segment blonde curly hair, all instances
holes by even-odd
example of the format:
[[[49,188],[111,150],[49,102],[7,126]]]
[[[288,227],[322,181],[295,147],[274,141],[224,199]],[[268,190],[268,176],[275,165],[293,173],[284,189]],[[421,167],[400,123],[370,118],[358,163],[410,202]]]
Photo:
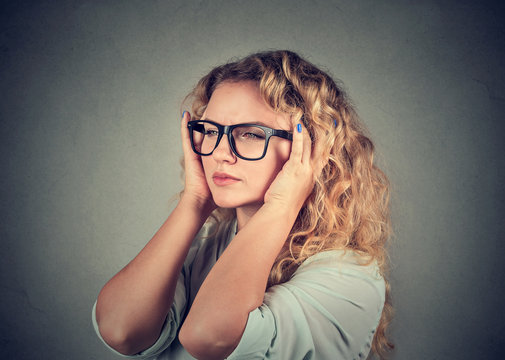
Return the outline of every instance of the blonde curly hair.
[[[288,245],[278,256],[271,270],[267,287],[287,281],[302,262],[310,256],[322,251],[337,249],[348,249],[360,254],[364,265],[375,261],[386,282],[386,299],[380,321],[372,343],[372,351],[383,359],[394,346],[387,339],[386,330],[392,316],[392,308],[390,298],[390,286],[387,279],[388,263],[386,245],[391,233],[391,226],[389,210],[389,185],[387,177],[374,163],[374,147],[341,85],[336,83],[330,76],[293,52],[284,50],[256,53],[239,60],[216,67],[201,79],[185,100],[191,99],[194,118],[201,118],[214,90],[223,82],[253,81],[259,84],[261,96],[273,110],[289,114],[295,119],[300,119],[308,130],[313,142],[322,143],[322,156],[329,160],[317,180],[313,190],[300,212],[287,240]],[[233,209],[217,209],[211,217],[218,224],[234,216]]]

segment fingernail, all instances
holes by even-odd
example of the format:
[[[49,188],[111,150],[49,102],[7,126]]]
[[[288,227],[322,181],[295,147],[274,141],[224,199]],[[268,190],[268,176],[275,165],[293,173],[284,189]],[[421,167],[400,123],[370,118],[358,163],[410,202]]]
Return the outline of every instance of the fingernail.
[[[302,128],[301,124],[297,124],[297,129],[298,133],[301,133],[302,132]]]
[[[185,110],[182,114],[182,118],[184,118],[186,112]]]
[[[334,123],[334,127],[337,127],[337,120],[335,119],[333,119]]]

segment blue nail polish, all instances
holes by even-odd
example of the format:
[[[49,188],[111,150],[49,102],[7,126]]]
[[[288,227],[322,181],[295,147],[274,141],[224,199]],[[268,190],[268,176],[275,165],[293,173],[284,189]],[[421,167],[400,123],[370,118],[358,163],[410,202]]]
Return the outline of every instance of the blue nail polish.
[[[298,133],[301,133],[302,132],[302,128],[301,124],[297,124],[297,129]]]
[[[182,114],[182,117],[183,119],[186,112],[185,110]]]
[[[334,127],[337,127],[337,120],[335,119],[333,119],[334,123]]]

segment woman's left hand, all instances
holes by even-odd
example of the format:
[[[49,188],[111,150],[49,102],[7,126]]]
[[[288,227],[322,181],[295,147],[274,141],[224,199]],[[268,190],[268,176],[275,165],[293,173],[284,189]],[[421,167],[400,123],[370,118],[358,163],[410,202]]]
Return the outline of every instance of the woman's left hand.
[[[308,131],[301,123],[295,125],[293,133],[293,139],[290,157],[289,158],[268,189],[264,197],[265,205],[272,206],[276,209],[280,209],[292,211],[296,216],[313,189],[315,181],[320,174],[327,161],[321,158],[321,151],[317,145],[313,147]]]

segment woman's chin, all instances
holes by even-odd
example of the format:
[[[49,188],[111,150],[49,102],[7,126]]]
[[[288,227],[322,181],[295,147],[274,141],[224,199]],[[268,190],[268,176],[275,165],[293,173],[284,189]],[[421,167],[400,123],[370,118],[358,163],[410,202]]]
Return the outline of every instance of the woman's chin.
[[[228,209],[229,208],[235,208],[240,207],[241,204],[239,202],[230,200],[218,199],[214,199],[215,204],[219,207]]]
[[[242,201],[239,199],[235,197],[236,198],[222,197],[214,197],[214,202],[218,207],[223,208],[229,209],[244,208],[260,208],[263,203],[263,201],[250,201],[252,200],[246,201],[247,200]]]

